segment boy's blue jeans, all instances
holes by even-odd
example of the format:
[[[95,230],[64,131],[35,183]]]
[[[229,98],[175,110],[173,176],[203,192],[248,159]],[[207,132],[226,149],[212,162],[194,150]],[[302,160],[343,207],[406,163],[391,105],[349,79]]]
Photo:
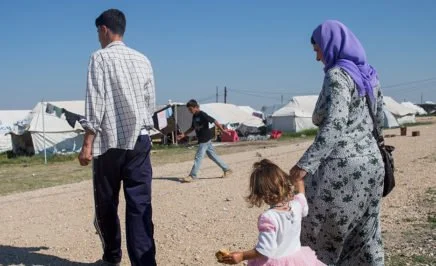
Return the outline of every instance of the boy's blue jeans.
[[[224,171],[230,170],[229,169],[229,168],[216,153],[216,152],[211,142],[212,141],[209,141],[204,143],[200,143],[195,157],[194,164],[190,173],[190,177],[197,178],[197,174],[200,168],[203,159],[205,155],[206,154],[213,161]]]

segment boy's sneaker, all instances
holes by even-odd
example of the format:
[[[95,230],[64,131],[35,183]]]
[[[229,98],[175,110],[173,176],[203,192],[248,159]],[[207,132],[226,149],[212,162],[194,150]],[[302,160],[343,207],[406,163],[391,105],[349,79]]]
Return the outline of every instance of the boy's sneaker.
[[[225,170],[223,174],[222,178],[230,177],[233,173],[234,172],[230,169],[226,170]]]
[[[189,175],[189,176],[186,177],[181,179],[181,182],[184,183],[189,183],[193,182],[197,180],[197,178],[193,178],[193,177]]]

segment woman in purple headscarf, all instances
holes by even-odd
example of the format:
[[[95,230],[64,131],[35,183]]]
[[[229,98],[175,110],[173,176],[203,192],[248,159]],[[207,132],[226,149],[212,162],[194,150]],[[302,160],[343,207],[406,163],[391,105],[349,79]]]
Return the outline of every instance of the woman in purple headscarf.
[[[318,26],[314,31],[311,39],[316,55],[316,60],[324,64],[325,79],[313,115],[313,123],[319,127],[319,131],[313,143],[290,172],[292,180],[304,178],[309,206],[309,215],[303,222],[301,237],[303,245],[309,246],[315,250],[320,260],[329,265],[384,265],[384,255],[380,225],[380,205],[383,191],[384,169],[382,158],[375,140],[372,134],[373,124],[368,107],[372,108],[376,118],[374,122],[381,132],[384,118],[382,109],[383,101],[376,71],[367,62],[365,51],[356,36],[344,25],[338,21],[330,20]]]

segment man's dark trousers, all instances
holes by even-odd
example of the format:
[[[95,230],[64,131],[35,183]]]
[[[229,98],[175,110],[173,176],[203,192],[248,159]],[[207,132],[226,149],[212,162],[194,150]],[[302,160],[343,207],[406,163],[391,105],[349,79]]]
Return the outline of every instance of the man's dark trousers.
[[[151,190],[152,176],[152,168],[150,158],[151,143],[149,135],[142,135],[138,137],[134,150],[111,149],[94,159],[93,164],[93,176],[96,218],[94,223],[102,241],[104,250],[103,259],[108,262],[117,263],[121,261],[121,232],[117,209],[119,202],[119,194],[122,180],[126,204],[126,229],[127,247],[131,264],[137,266],[151,266],[156,265],[155,256],[155,244],[153,236],[154,232],[152,217]]]

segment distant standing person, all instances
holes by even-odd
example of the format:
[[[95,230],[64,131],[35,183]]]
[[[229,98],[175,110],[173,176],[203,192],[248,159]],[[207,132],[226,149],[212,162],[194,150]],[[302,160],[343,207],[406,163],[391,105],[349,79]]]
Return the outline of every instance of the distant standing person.
[[[224,134],[228,134],[227,133],[222,126],[215,119],[211,117],[206,113],[200,110],[200,107],[196,100],[192,99],[186,105],[188,109],[193,115],[192,122],[192,126],[185,132],[178,136],[178,140],[181,140],[195,130],[199,145],[198,149],[195,156],[194,164],[191,171],[189,175],[180,181],[188,183],[199,179],[197,175],[203,159],[206,153],[209,158],[217,164],[223,171],[222,177],[228,177],[232,172],[229,167],[225,164],[217,154],[211,142],[211,132],[209,128],[209,123],[214,123]]]
[[[84,126],[86,131],[83,145],[79,158],[80,163],[83,167],[93,161],[93,177],[95,208],[95,219],[94,223],[103,245],[103,256],[100,262],[104,265],[119,265],[122,257],[121,244],[121,232],[119,219],[117,211],[121,181],[123,182],[126,205],[126,226],[127,248],[131,265],[146,266],[156,265],[155,256],[155,244],[153,236],[151,193],[152,169],[150,158],[151,141],[149,135],[149,131],[153,125],[152,115],[155,105],[155,91],[153,73],[150,61],[142,54],[128,47],[122,42],[126,24],[125,15],[120,11],[113,8],[102,13],[95,21],[99,39],[102,48],[91,55],[89,64],[85,105],[85,116],[88,124]]]

